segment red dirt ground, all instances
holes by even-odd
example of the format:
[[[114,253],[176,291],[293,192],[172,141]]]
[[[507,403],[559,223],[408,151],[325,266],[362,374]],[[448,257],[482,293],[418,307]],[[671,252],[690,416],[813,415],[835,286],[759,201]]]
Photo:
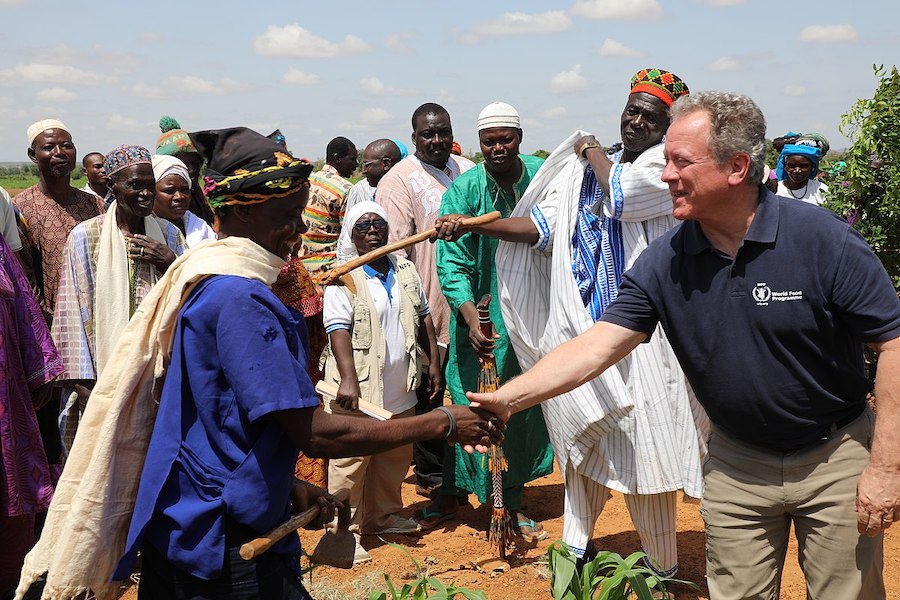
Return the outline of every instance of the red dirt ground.
[[[461,509],[458,518],[420,536],[384,535],[385,540],[406,546],[412,556],[442,581],[484,591],[490,600],[550,599],[546,565],[546,548],[562,534],[563,487],[560,475],[555,473],[528,485],[524,497],[525,512],[543,524],[551,536],[532,548],[521,548],[514,553],[509,571],[492,576],[474,569],[471,561],[491,555],[491,546],[483,539],[489,517],[488,507]],[[315,570],[311,587],[317,600],[348,599],[357,600],[367,598],[369,589],[387,590],[381,574],[388,573],[395,584],[415,572],[410,559],[402,552],[383,544],[377,537],[364,537],[363,544],[373,557],[372,561],[348,571],[325,567]],[[704,534],[698,504],[680,503],[678,521],[679,577],[697,583],[703,589],[699,594],[686,588],[676,589],[679,600],[709,599],[705,584]],[[615,493],[597,524],[594,539],[598,549],[615,551],[624,556],[639,549],[639,542],[621,495]],[[885,540],[885,574],[888,598],[900,598],[900,533],[896,527],[888,531]],[[796,545],[792,544],[786,561],[781,600],[802,600],[806,598],[804,579],[797,564]],[[403,514],[409,515],[426,504],[426,500],[415,494],[411,483],[405,483],[403,492],[406,508]],[[311,551],[322,533],[305,531],[300,533],[305,547]]]
[[[484,539],[489,513],[486,507],[468,507],[461,509],[458,517],[429,532],[416,536],[388,535],[385,540],[403,545],[422,566],[443,582],[484,591],[490,600],[525,600],[550,598],[546,553],[547,547],[562,536],[563,485],[558,471],[528,485],[523,500],[526,512],[544,525],[550,534],[549,538],[529,548],[520,548],[512,555],[509,571],[492,575],[476,569],[472,562],[491,555],[491,547]],[[404,552],[388,546],[375,537],[367,536],[362,541],[374,559],[349,571],[321,566],[314,571],[312,582],[304,581],[317,600],[365,600],[371,590],[387,590],[382,574],[387,573],[398,588],[415,576],[411,559]],[[680,503],[678,519],[679,578],[697,582],[702,591],[698,593],[686,588],[675,589],[678,600],[709,600],[704,579],[704,535],[698,504]],[[625,556],[639,549],[639,542],[621,495],[615,493],[597,524],[594,539],[598,549],[615,551]],[[887,532],[885,539],[885,576],[888,598],[900,598],[900,530],[896,527]],[[805,584],[796,559],[796,544],[792,544],[788,552],[780,600],[806,600]],[[405,516],[426,505],[426,500],[415,493],[409,476],[403,487]],[[321,532],[300,531],[304,547],[310,552],[321,537]],[[134,586],[122,596],[122,600],[135,600],[137,596]]]

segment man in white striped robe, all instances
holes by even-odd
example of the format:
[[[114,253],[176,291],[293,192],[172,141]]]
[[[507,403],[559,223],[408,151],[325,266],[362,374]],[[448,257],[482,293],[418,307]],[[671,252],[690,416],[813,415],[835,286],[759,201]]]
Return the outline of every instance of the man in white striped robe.
[[[662,141],[668,125],[668,106],[688,88],[675,76],[654,68],[636,73],[622,117],[623,149],[608,158],[595,138],[580,131],[569,137],[550,155],[509,218],[478,229],[479,233],[502,238],[496,257],[501,306],[520,365],[527,370],[553,348],[589,329],[616,295],[622,274],[650,242],[675,226],[669,189],[660,179],[665,164]],[[676,497],[678,489],[694,499],[702,495],[702,460],[705,455],[708,419],[693,395],[662,330],[658,327],[652,338],[614,368],[577,389],[542,403],[549,433],[565,482],[565,517],[563,539],[579,556],[595,552],[590,542],[596,522],[612,489],[623,493],[651,569],[671,577],[677,569],[676,530]]]

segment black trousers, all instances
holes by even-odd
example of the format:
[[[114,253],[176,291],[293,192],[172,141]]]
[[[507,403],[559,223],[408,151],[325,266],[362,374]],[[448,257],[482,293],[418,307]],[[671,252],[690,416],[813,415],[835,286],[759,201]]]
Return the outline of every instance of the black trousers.
[[[290,569],[283,556],[269,552],[249,561],[243,560],[239,554],[239,547],[228,548],[222,572],[219,578],[210,581],[198,578],[182,571],[173,565],[150,544],[144,543],[141,548],[142,568],[137,600],[313,600],[301,583],[298,576]]]

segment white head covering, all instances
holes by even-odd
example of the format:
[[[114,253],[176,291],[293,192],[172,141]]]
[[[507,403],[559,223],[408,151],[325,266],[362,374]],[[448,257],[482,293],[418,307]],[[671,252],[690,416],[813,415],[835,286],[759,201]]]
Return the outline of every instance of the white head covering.
[[[375,213],[388,223],[388,217],[384,208],[375,202],[366,200],[357,203],[346,213],[342,224],[336,252],[336,260],[338,264],[344,263],[358,256],[358,253],[355,246],[351,240],[351,235],[353,227],[362,216],[368,213]]]
[[[477,130],[480,131],[484,129],[498,127],[507,127],[520,128],[520,118],[518,113],[514,107],[507,103],[501,102],[493,102],[485,107],[479,115],[477,123]]]
[[[187,167],[181,160],[173,156],[157,154],[152,156],[152,166],[155,179],[158,183],[164,177],[173,174],[181,176],[188,184],[191,188],[192,182]]]
[[[28,144],[30,147],[38,135],[45,131],[52,129],[61,129],[71,133],[66,125],[62,121],[55,119],[45,119],[36,122],[29,126],[27,130]]]

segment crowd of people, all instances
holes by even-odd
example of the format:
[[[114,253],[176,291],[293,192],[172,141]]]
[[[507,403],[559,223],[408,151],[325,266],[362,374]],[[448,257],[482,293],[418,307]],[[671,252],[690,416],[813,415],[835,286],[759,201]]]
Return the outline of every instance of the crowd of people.
[[[0,598],[74,598],[89,591],[104,599],[129,576],[139,581],[139,598],[309,598],[298,577],[299,539],[291,534],[252,562],[239,558],[238,548],[308,506],[321,508],[314,526],[336,527],[334,492],[348,488],[355,564],[370,560],[366,535],[419,533],[454,519],[473,494],[483,505],[496,492],[483,450],[501,442],[508,464],[500,487],[517,537],[527,545],[548,537],[523,500],[524,485],[551,472],[555,458],[565,483],[563,540],[583,564],[597,554],[591,536],[611,491],[623,493],[650,570],[665,578],[678,572],[675,523],[678,492],[703,501],[709,592],[714,599],[776,598],[791,525],[795,530],[810,598],[883,598],[883,530],[900,517],[900,301],[883,267],[853,227],[821,206],[828,192],[818,167],[830,148],[823,135],[789,133],[776,140],[777,165],[766,165],[765,119],[751,98],[722,92],[693,93],[677,74],[651,67],[637,72],[628,84],[620,123],[621,145],[576,130],[545,159],[520,153],[524,133],[519,112],[505,101],[485,105],[476,123],[482,163],[460,156],[447,109],[427,102],[411,113],[412,152],[398,138],[376,138],[360,151],[346,136],[330,140],[321,170],[293,154],[280,130],[266,136],[242,127],[191,132],[164,116],[154,154],[138,144],[83,155],[84,189],[70,186],[78,155],[69,127],[48,118],[27,127],[28,156],[39,168],[39,183],[10,199],[0,188],[0,377],[0,535]],[[376,249],[432,229],[431,238],[361,265],[334,286],[317,286],[318,275]],[[877,422],[865,398],[874,388],[863,372],[863,344],[879,352]],[[401,485],[412,464],[417,492],[430,501],[412,517],[402,517]],[[496,392],[475,394],[482,361],[493,358],[501,386]],[[494,335],[484,334],[476,306],[486,297]],[[470,228],[462,220],[498,211],[500,219]]]

